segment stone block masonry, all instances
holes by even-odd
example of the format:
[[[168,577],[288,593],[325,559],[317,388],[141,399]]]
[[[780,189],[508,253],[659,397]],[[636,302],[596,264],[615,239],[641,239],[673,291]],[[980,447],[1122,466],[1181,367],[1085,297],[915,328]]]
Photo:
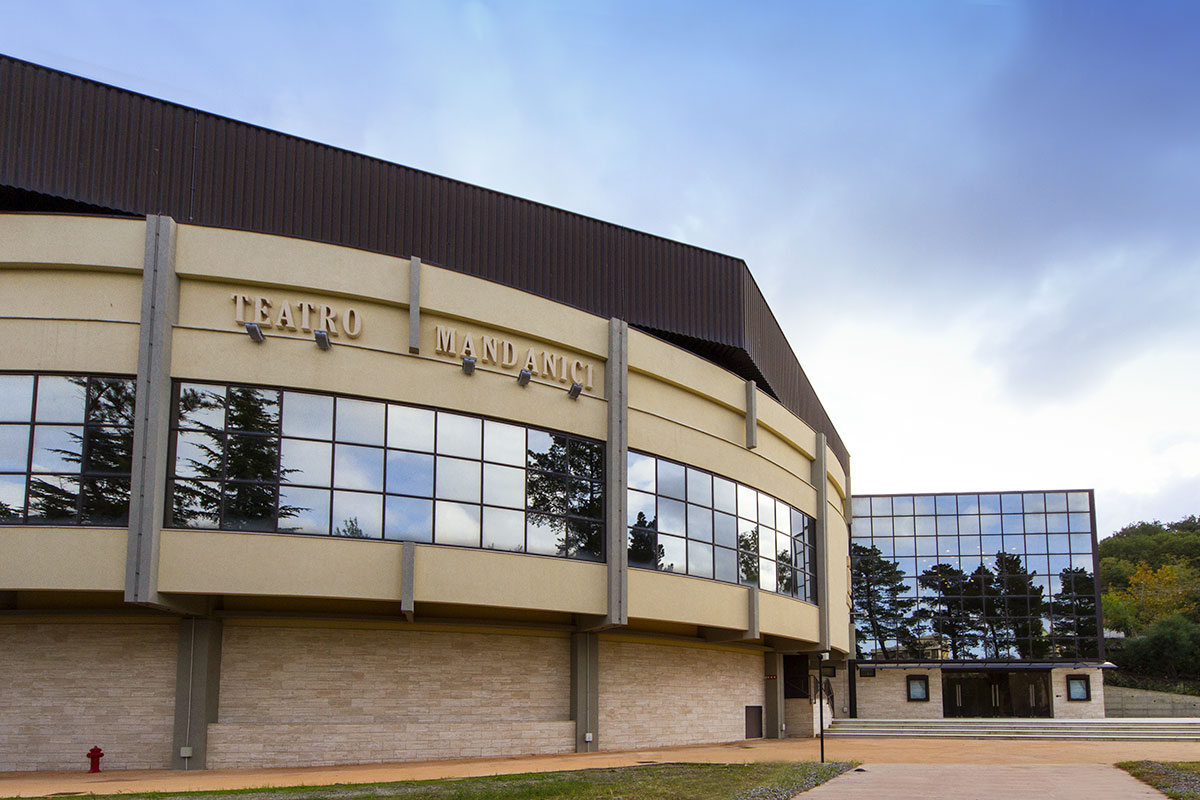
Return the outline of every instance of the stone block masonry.
[[[941,719],[943,715],[942,678],[940,669],[889,669],[879,668],[874,677],[858,676],[856,681],[857,717],[863,719]],[[911,675],[927,676],[928,680],[929,701],[909,701],[907,695],[907,677]]]
[[[86,752],[95,744],[104,749],[103,770],[170,768],[178,624],[38,623],[0,624],[0,771],[35,770],[86,770]]]
[[[569,720],[569,638],[559,635],[518,635],[440,631],[407,631],[337,627],[226,626],[222,653],[222,683],[218,722],[209,726],[209,768],[335,764],[566,752],[574,751],[574,723]]]
[[[599,738],[601,750],[611,750],[733,741],[745,739],[745,707],[764,705],[763,653],[745,653],[716,648],[660,645],[602,638],[599,644]]]

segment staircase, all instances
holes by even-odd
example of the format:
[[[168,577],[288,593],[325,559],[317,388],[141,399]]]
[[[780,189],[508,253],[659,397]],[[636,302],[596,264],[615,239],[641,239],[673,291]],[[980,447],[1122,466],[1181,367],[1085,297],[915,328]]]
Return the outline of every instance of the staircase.
[[[930,738],[991,738],[1014,739],[1120,741],[1136,740],[1165,741],[1200,741],[1200,718],[1156,719],[1105,719],[1083,720],[1052,719],[953,719],[919,720],[880,720],[839,718],[832,721],[825,735],[843,738],[855,737]]]

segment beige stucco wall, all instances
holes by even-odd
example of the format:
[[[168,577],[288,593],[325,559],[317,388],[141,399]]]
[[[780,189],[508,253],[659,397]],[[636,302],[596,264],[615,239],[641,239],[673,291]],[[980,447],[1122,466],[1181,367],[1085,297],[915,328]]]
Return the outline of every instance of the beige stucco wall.
[[[942,678],[940,669],[905,669],[879,668],[874,677],[856,676],[856,689],[857,715],[859,719],[941,719],[943,714]],[[928,677],[929,701],[908,701],[907,696],[907,677],[911,675],[923,675]]]
[[[209,768],[436,759],[574,751],[575,724],[569,720],[569,638],[560,634],[525,635],[355,627],[290,627],[227,623],[224,631],[219,721],[209,726]]]
[[[745,707],[765,704],[763,654],[724,648],[659,644],[601,635],[599,651],[599,748],[607,750],[742,740],[745,736]]]
[[[1096,668],[1075,669],[1071,668],[1051,669],[1051,700],[1053,717],[1061,719],[1096,719],[1105,717],[1105,704],[1103,678],[1103,670]],[[1091,699],[1087,701],[1071,701],[1067,699],[1067,679],[1068,675],[1089,675]]]
[[[31,770],[69,770],[83,773],[87,768],[86,752],[95,745],[104,749],[103,770],[162,769],[170,767],[178,630],[177,624],[119,624],[100,622],[0,624],[0,771]]]
[[[128,529],[98,528],[11,527],[0,527],[0,588],[7,590],[47,590],[124,591]]]

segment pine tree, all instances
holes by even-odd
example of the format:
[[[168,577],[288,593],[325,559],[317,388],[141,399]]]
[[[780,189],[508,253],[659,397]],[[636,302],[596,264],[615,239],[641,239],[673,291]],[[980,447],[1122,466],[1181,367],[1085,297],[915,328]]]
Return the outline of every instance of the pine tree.
[[[894,641],[903,646],[916,640],[911,613],[917,600],[901,596],[907,591],[904,573],[895,562],[885,558],[878,548],[852,544],[852,561],[851,592],[853,609],[860,622],[856,629],[856,637],[859,643],[860,656],[866,657],[861,647],[868,637],[878,643],[879,652],[885,660],[898,654],[889,650],[889,641]]]

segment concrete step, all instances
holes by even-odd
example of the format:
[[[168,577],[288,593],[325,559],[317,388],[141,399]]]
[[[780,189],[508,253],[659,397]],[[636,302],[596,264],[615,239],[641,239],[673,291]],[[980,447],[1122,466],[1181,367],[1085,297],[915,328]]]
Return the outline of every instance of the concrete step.
[[[1085,720],[1019,719],[866,720],[835,719],[826,732],[827,736],[850,737],[973,738],[1108,740],[1200,741],[1200,719],[1187,718],[1172,720],[1153,719]]]

